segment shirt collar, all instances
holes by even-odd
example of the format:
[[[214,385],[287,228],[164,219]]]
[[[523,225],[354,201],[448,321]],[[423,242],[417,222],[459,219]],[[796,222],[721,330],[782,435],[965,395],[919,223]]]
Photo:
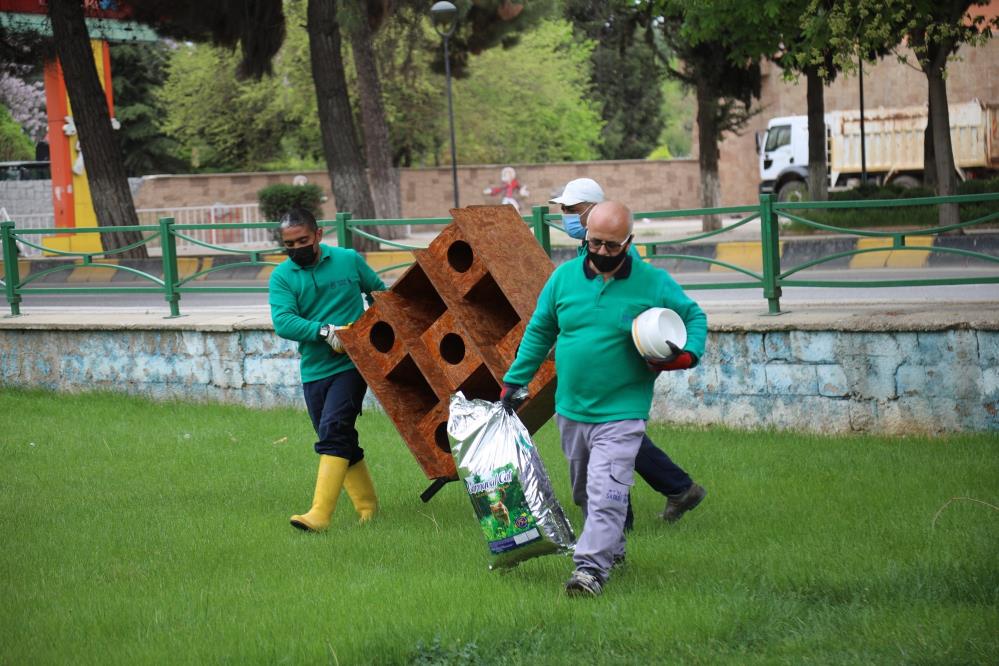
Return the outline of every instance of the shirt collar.
[[[623,264],[612,277],[614,279],[627,279],[630,275],[632,268],[632,262],[633,258],[629,250],[625,250],[626,254]],[[586,255],[584,255],[583,268],[586,279],[591,280],[600,274],[590,268],[590,263]]]

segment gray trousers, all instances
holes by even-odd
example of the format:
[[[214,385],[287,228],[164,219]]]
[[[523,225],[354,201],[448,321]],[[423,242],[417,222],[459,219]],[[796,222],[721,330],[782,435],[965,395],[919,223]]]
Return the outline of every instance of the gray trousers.
[[[587,569],[603,581],[607,580],[614,557],[623,556],[625,551],[624,525],[627,511],[630,488],[634,483],[634,463],[644,435],[646,422],[642,420],[626,420],[592,424],[580,422],[557,415],[563,451],[568,461],[574,503],[581,508],[584,520],[583,530],[577,542],[573,558],[576,568]]]

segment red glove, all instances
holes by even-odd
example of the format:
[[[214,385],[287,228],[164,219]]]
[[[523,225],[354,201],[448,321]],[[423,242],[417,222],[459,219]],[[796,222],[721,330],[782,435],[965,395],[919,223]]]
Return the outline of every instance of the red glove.
[[[667,361],[646,361],[650,370],[657,372],[680,370],[685,370],[694,366],[694,356],[685,350],[671,360]]]
[[[695,358],[690,352],[681,350],[672,342],[666,341],[673,353],[671,358],[659,361],[647,361],[647,365],[651,371],[658,372],[680,370],[685,370],[694,366],[695,362]]]

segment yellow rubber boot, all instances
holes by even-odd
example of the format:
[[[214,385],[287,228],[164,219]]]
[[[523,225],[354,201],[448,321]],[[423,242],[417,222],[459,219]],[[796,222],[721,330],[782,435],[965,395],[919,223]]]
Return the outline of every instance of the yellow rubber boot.
[[[359,523],[365,523],[372,519],[378,511],[378,502],[372,480],[364,460],[363,459],[349,468],[345,477],[344,486],[359,516]]]
[[[319,532],[324,530],[328,527],[342,488],[348,467],[348,460],[341,457],[321,454],[313,503],[309,512],[304,515],[292,515],[290,521],[293,526],[306,531]]]

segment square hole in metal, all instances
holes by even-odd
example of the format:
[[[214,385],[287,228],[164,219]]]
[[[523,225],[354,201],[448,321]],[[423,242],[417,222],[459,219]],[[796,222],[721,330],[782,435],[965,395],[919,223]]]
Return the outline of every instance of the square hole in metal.
[[[458,388],[467,399],[481,399],[493,402],[499,400],[501,388],[488,369],[485,365],[479,365],[476,369]]]
[[[378,396],[383,400],[391,400],[398,403],[404,413],[411,414],[417,420],[426,415],[438,402],[438,398],[411,357],[407,355],[400,362],[385,378],[392,384],[392,396]]]
[[[491,275],[487,274],[466,294],[464,301],[475,309],[475,320],[469,324],[480,334],[482,340],[489,344],[495,344],[515,326],[520,320],[518,315]]]
[[[425,273],[418,264],[412,266],[392,287],[393,292],[406,300],[406,313],[417,322],[420,328],[419,333],[426,331],[447,309],[446,305]]]

